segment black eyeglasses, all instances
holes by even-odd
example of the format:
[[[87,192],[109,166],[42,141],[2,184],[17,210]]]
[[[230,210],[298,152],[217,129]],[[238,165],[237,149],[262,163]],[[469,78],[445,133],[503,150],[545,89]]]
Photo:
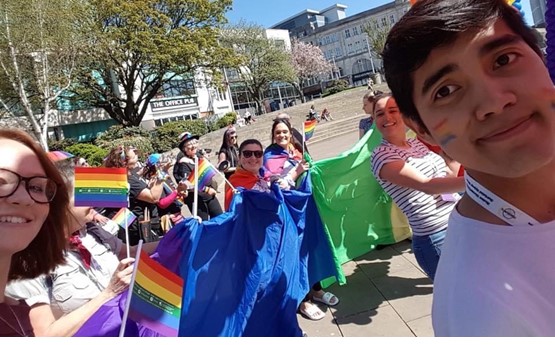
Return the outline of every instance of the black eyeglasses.
[[[261,158],[263,155],[263,151],[257,150],[258,151],[245,150],[244,151],[240,154],[246,158],[250,158],[254,153],[254,155],[256,158]]]
[[[22,181],[25,183],[25,188],[30,197],[37,203],[42,204],[50,203],[54,199],[57,190],[57,186],[55,182],[49,178],[40,176],[24,177],[12,171],[5,169],[0,169],[0,198],[8,197],[14,194]]]

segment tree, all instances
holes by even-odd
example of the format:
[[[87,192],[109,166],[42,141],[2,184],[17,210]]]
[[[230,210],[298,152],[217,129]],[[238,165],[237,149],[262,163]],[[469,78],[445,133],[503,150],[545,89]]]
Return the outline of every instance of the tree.
[[[90,0],[95,12],[91,19],[95,28],[95,48],[88,53],[88,63],[81,71],[78,86],[73,89],[75,96],[73,100],[87,102],[90,106],[102,108],[114,119],[125,126],[139,126],[151,101],[159,92],[163,86],[175,80],[191,78],[200,71],[209,74],[218,80],[220,66],[235,63],[233,51],[222,47],[218,44],[219,28],[226,21],[224,14],[230,7],[233,0],[141,0],[125,1],[103,0]]]
[[[368,22],[363,26],[363,30],[368,36],[368,43],[370,48],[372,52],[368,52],[371,54],[374,52],[380,56],[383,51],[387,37],[391,28],[391,24],[379,25],[378,21],[374,19],[374,20]]]
[[[286,51],[285,47],[277,42],[267,38],[263,27],[253,24],[242,23],[227,27],[222,33],[221,41],[223,45],[234,49],[241,59],[240,66],[238,70],[239,77],[252,98],[256,103],[258,114],[262,113],[262,106],[263,94],[272,82],[292,82],[296,80],[295,73],[290,58],[290,53]]]
[[[294,39],[292,42],[291,58],[293,67],[295,71],[298,81],[293,83],[304,103],[304,96],[302,88],[308,79],[313,78],[326,73],[335,72],[333,64],[326,60],[320,48],[312,44],[307,43]]]
[[[86,17],[87,5],[84,0],[31,0],[27,1],[13,0],[3,0],[0,9],[0,80],[0,106],[5,117],[14,119],[24,116],[27,120],[31,131],[45,149],[48,149],[47,138],[49,119],[56,104],[57,99],[71,84],[74,79],[74,73],[81,57],[80,53],[87,44],[87,29],[80,18]]]

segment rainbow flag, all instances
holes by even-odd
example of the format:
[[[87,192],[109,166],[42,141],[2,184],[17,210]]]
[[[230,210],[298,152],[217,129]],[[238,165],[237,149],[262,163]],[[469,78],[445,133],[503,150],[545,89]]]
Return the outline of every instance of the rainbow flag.
[[[205,186],[209,185],[212,179],[217,173],[214,167],[204,158],[200,158],[198,162],[198,176],[199,180],[198,187],[199,190],[203,189]],[[189,176],[188,175],[188,180],[191,184],[195,185],[195,173],[193,170]]]
[[[316,119],[313,120],[305,121],[303,125],[304,131],[304,140],[307,141],[313,136],[317,121]]]
[[[75,206],[110,207],[128,207],[128,195],[127,168],[122,168],[75,167],[75,182],[74,186],[75,192]]]
[[[112,219],[115,222],[121,227],[125,229],[127,224],[128,228],[136,219],[137,218],[129,209],[125,208],[121,208],[114,216]]]
[[[137,263],[135,278],[133,285],[128,317],[146,327],[163,335],[171,337],[176,337],[178,333],[180,321],[183,289],[183,279],[149,257],[145,252],[141,250],[139,259]]]

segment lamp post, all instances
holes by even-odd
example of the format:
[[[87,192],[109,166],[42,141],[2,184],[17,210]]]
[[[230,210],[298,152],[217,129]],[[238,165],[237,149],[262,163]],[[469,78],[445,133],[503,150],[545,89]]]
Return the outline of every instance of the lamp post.
[[[372,55],[369,44],[369,39],[370,39],[368,35],[367,34],[367,38],[366,43],[370,59],[372,71],[373,74],[375,74],[375,69],[373,61]]]

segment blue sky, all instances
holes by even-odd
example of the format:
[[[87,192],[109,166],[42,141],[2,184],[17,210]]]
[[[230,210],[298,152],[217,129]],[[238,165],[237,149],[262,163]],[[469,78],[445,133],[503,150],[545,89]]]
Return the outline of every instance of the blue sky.
[[[326,0],[281,0],[277,1],[259,0],[233,0],[233,9],[227,13],[227,17],[230,23],[237,23],[242,19],[250,23],[255,23],[263,26],[267,28],[306,9],[321,10],[338,3],[348,6],[346,10],[347,17],[392,1],[392,0]],[[521,0],[525,14],[525,18],[529,25],[533,24],[530,7],[529,0]]]

